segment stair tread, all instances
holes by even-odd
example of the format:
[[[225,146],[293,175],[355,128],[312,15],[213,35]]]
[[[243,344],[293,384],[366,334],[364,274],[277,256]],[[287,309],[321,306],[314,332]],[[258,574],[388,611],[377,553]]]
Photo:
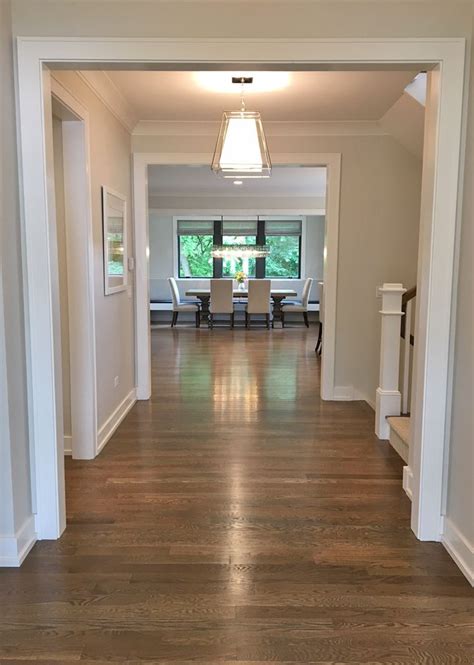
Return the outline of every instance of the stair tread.
[[[402,441],[408,445],[409,441],[410,427],[410,417],[406,416],[391,416],[386,418],[390,426],[402,440]]]

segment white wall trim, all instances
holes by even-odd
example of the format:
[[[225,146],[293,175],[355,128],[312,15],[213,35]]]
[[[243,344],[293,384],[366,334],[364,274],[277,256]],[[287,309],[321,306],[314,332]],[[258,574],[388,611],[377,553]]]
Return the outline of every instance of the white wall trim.
[[[133,153],[134,193],[134,214],[136,273],[136,339],[137,399],[149,399],[151,392],[151,370],[149,280],[148,168],[151,165],[178,165],[195,164],[204,165],[212,163],[212,155],[197,153]],[[323,166],[327,168],[326,188],[324,280],[325,284],[324,311],[325,341],[323,346],[321,364],[321,397],[325,400],[334,400],[336,308],[338,265],[340,184],[341,180],[341,153],[277,153],[272,155],[273,165]],[[177,269],[177,251],[173,242],[173,261],[175,274]],[[173,235],[177,234],[174,226]]]
[[[409,466],[403,466],[403,478],[402,485],[405,492],[411,501],[413,497],[412,493],[413,483],[413,472]]]
[[[305,67],[331,67],[342,62],[362,67],[376,65],[406,67],[422,63],[426,68],[439,67],[438,99],[433,120],[429,125],[434,167],[424,171],[421,213],[424,229],[421,235],[420,308],[419,327],[425,331],[417,336],[418,362],[415,368],[417,398],[415,402],[414,455],[414,499],[412,507],[412,529],[419,539],[435,540],[440,538],[444,451],[446,446],[446,415],[448,407],[448,365],[450,342],[455,328],[451,326],[454,268],[454,243],[462,208],[459,202],[461,131],[466,112],[463,103],[465,92],[466,40],[462,38],[340,38],[318,39],[207,38],[185,39],[18,37],[17,42],[16,84],[19,133],[19,174],[22,198],[23,255],[25,259],[25,300],[28,347],[28,368],[31,379],[29,397],[32,407],[30,430],[36,455],[43,459],[46,473],[43,480],[41,499],[37,504],[39,523],[49,515],[52,528],[41,532],[40,537],[58,538],[61,532],[64,503],[63,462],[58,463],[57,453],[63,434],[58,427],[61,381],[57,371],[57,327],[55,321],[58,304],[52,277],[55,259],[50,238],[55,213],[48,208],[48,185],[45,167],[45,134],[42,65],[46,63],[81,63],[120,62],[123,68],[174,63],[178,66],[191,63],[242,63],[242,53],[252,66],[290,63],[296,67],[304,63]],[[148,287],[145,287],[145,309],[149,318]],[[160,163],[174,163],[164,158]],[[325,312],[325,325],[330,320]]]
[[[111,79],[105,71],[89,70],[85,71],[75,71],[80,78],[92,91],[129,133],[132,133],[138,121],[137,115],[133,107]]]
[[[194,201],[194,199],[209,199],[213,201],[222,199],[237,198],[236,192],[226,192],[215,195],[208,193],[183,194],[179,192],[171,192],[165,194],[150,192],[149,197],[150,209],[157,207],[159,208],[159,201],[163,199],[167,200],[177,197],[184,202],[183,208],[194,209],[195,205],[193,202],[190,207],[188,201]],[[318,208],[325,207],[325,196],[312,195],[303,195],[296,193],[270,195],[277,205],[274,207],[278,208],[278,202],[283,199],[284,200],[288,199],[292,200],[292,205],[296,206],[298,205],[293,199],[304,202],[302,207],[313,208]],[[262,198],[256,195],[253,196],[246,196],[246,199],[260,211],[259,199]],[[224,210],[225,214],[227,214],[227,210]],[[280,209],[285,210],[285,208]]]
[[[130,392],[122,401],[99,429],[97,440],[97,454],[99,454],[111,437],[120,424],[137,401],[136,390],[134,387]]]
[[[272,215],[324,216],[326,212],[325,208],[313,208],[309,209],[301,208],[288,210],[279,208],[272,209],[266,208],[245,209],[229,208],[225,208],[225,215],[234,216],[257,215]],[[193,218],[199,217],[203,217],[207,218],[211,215],[222,215],[223,209],[210,208],[208,209],[197,208],[193,207],[192,209],[184,209],[182,213],[179,217],[181,219],[189,213],[196,211],[196,215],[192,214]],[[151,207],[148,212],[164,216],[176,216],[177,212],[177,208],[159,208]]]
[[[388,135],[382,125],[377,121],[265,121],[265,136],[359,136]],[[220,122],[210,121],[154,121],[140,120],[133,129],[132,136],[217,136],[219,130]]]
[[[474,586],[474,544],[467,539],[460,531],[456,525],[446,515],[443,520],[443,531],[441,541],[448,552],[467,579],[472,586]]]
[[[22,526],[16,532],[13,536],[0,536],[0,567],[19,567],[29,552],[37,541],[37,535],[35,529],[35,519],[32,514],[25,521]]]
[[[92,459],[95,455],[95,444],[97,437],[97,388],[95,307],[94,288],[94,252],[90,172],[91,163],[90,152],[89,112],[62,83],[51,76],[51,93],[76,119],[62,122],[65,207],[66,250],[68,270],[69,334],[71,386],[71,448],[73,457],[79,459]]]

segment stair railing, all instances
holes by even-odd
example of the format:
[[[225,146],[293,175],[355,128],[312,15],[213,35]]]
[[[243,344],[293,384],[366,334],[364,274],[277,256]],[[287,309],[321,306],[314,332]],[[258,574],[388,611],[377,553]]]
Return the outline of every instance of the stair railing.
[[[412,350],[414,346],[414,337],[411,332],[412,328],[414,299],[416,296],[416,285],[405,292],[402,297],[402,311],[404,315],[401,320],[400,336],[404,341],[402,368],[402,377],[401,381],[402,391],[402,414],[407,415],[410,411],[410,400],[411,393],[410,386],[410,382],[412,359]]]
[[[379,386],[376,392],[376,406],[375,433],[379,439],[389,439],[389,425],[387,421],[387,416],[397,416],[401,414],[402,395],[399,388],[400,372],[401,321],[405,317],[402,308],[402,299],[407,290],[399,283],[384,283],[377,293],[382,297],[381,322],[381,336]]]

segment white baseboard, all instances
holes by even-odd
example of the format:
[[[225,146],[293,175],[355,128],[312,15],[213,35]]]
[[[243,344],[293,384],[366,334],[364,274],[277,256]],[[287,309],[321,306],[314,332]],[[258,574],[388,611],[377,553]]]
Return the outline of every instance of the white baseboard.
[[[134,387],[118,406],[112,414],[100,428],[98,433],[97,448],[97,454],[99,454],[117,428],[133,406],[137,400],[136,391]]]
[[[35,543],[37,539],[35,528],[35,520],[33,514],[25,520],[21,528],[12,536],[0,536],[0,567],[19,567]]]
[[[337,401],[365,401],[375,412],[375,401],[371,399],[357,390],[352,386],[335,386],[334,388],[332,400]]]
[[[461,533],[457,527],[449,518],[445,516],[443,522],[443,531],[441,541],[443,545],[472,586],[474,586],[474,544],[469,542],[469,540]]]
[[[354,391],[353,386],[334,386],[333,395],[332,399],[335,401],[354,401]]]
[[[410,500],[412,500],[413,478],[413,474],[411,468],[408,466],[403,466],[403,480],[402,485],[405,492]]]
[[[64,455],[72,455],[72,436],[70,435],[65,435],[64,438]]]

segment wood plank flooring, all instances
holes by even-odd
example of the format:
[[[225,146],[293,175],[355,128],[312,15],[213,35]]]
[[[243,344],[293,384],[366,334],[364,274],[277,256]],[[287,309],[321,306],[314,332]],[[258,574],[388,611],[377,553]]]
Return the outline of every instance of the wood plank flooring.
[[[378,442],[373,433],[374,414],[365,403],[323,403],[319,398],[319,366],[314,351],[316,332],[299,327],[270,331],[216,330],[182,328],[153,330],[153,400],[136,405],[96,461],[66,460],[68,527],[60,541],[38,543],[20,570],[0,570],[0,662],[4,665],[32,660],[44,663],[135,663],[243,662],[263,665],[271,661],[328,665],[473,665],[473,591],[440,544],[417,542],[409,527],[409,502],[401,488],[402,461],[387,443]]]

